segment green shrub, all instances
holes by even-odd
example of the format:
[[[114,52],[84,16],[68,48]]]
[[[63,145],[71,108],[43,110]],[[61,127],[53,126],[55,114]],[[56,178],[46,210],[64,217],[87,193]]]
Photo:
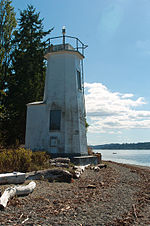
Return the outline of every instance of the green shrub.
[[[31,150],[27,150],[23,148],[19,148],[14,150],[12,149],[5,150],[7,149],[5,149],[0,151],[0,173],[7,172],[17,171],[26,172],[32,170],[36,170],[46,168],[50,167],[49,166],[49,156],[44,152],[32,152]]]
[[[38,151],[34,151],[36,152],[32,152],[32,163],[30,169],[31,170],[37,170],[45,168],[48,168],[49,166],[49,156],[46,152]]]
[[[32,152],[31,150],[27,150],[23,148],[20,148],[18,149],[13,152],[14,154],[14,160],[16,161],[13,163],[17,165],[15,166],[14,164],[15,170],[16,171],[20,171],[24,172],[28,171],[28,170],[30,167],[32,160]]]

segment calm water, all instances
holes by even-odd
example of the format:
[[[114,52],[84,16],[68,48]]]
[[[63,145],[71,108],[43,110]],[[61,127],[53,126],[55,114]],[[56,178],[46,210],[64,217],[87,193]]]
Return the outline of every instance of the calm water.
[[[130,164],[140,165],[145,166],[149,166],[150,168],[150,150],[100,150],[96,149],[98,150],[94,150],[94,152],[100,152],[102,155],[102,160],[109,160],[121,163]]]

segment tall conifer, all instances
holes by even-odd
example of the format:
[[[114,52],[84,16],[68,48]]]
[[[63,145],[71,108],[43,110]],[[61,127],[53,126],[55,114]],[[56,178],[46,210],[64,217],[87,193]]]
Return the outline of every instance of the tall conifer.
[[[7,105],[9,109],[10,117],[10,121],[8,126],[10,129],[8,135],[7,143],[11,144],[16,142],[16,139],[20,143],[24,143],[25,134],[26,118],[26,104],[33,101],[42,100],[43,96],[44,85],[45,75],[45,69],[46,71],[44,56],[45,47],[45,43],[43,39],[46,35],[50,33],[52,29],[46,32],[43,31],[43,20],[39,18],[40,14],[36,12],[34,6],[28,6],[26,10],[20,11],[20,17],[18,21],[18,28],[15,32],[14,44],[15,48],[12,57],[12,71],[13,75],[11,80],[8,85],[9,94],[7,100]]]
[[[3,123],[8,117],[9,119],[7,112],[7,108],[5,105],[5,99],[7,98],[8,92],[8,86],[9,80],[11,76],[11,54],[13,47],[12,38],[13,40],[13,33],[17,23],[16,22],[14,9],[11,4],[13,2],[9,0],[1,0],[0,3],[0,142],[6,138],[7,134],[7,128],[2,126],[4,126]]]
[[[2,105],[4,94],[5,96],[5,90],[7,90],[7,84],[10,74],[10,70],[11,59],[10,54],[12,50],[12,40],[14,28],[16,27],[16,22],[14,9],[11,5],[12,1],[8,0],[1,0],[0,3],[0,102]]]

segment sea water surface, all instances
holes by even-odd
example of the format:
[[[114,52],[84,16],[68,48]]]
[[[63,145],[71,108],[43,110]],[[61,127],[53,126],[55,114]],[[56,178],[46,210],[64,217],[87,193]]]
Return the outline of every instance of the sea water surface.
[[[109,150],[99,149],[95,149],[92,151],[103,154],[102,155],[102,160],[108,160],[120,163],[131,164],[145,166],[149,166],[150,168],[150,150]]]

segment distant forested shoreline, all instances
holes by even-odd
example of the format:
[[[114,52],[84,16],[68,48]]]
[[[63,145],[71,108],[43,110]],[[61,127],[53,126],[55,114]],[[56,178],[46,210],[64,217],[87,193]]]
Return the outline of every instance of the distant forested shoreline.
[[[90,145],[91,148],[96,149],[108,149],[117,150],[115,149],[120,150],[118,149],[122,150],[120,149],[124,150],[128,149],[128,150],[132,149],[131,150],[135,149],[139,150],[137,149],[141,150],[144,149],[142,150],[149,149],[150,151],[150,142],[145,142],[141,143],[125,143],[121,144],[117,143],[108,144],[100,145]]]

